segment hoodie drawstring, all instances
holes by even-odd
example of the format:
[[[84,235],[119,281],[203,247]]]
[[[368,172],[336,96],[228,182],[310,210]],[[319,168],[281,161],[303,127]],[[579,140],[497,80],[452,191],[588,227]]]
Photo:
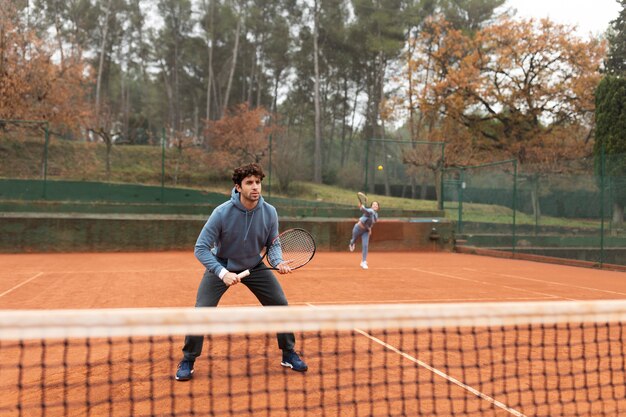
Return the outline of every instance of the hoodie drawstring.
[[[245,214],[245,229],[244,242],[246,242],[249,231],[252,224],[253,223],[254,211],[252,211],[251,220],[250,218],[250,222],[248,225],[248,211],[246,211]]]

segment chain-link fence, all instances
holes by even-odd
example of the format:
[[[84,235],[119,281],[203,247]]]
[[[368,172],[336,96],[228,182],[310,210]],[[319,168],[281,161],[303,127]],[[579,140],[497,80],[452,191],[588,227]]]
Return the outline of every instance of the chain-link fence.
[[[87,131],[71,139],[56,132],[49,132],[47,122],[0,120],[0,199],[28,201],[42,200],[57,201],[105,201],[123,203],[199,204],[208,198],[205,191],[229,189],[233,163],[221,159],[203,143],[195,143],[193,135],[161,129],[142,132],[142,143],[127,143],[122,136]],[[332,141],[325,142],[323,182],[350,191],[368,191],[373,199],[388,198],[383,204],[386,217],[414,217],[425,211],[436,211],[439,206],[441,191],[440,173],[444,158],[444,144],[386,139],[364,139],[352,138],[344,142]],[[265,169],[264,194],[267,199],[287,209],[283,212],[304,216],[353,217],[357,200],[336,202],[333,194],[316,196],[312,202],[298,198],[298,182],[311,180],[313,169],[313,141],[281,134],[268,138],[268,149],[257,156]]]
[[[0,151],[3,155],[0,170],[0,177],[39,180],[45,181],[52,180],[115,182],[121,183],[128,182],[168,186],[195,186],[206,183],[216,173],[207,159],[205,150],[181,139],[174,135],[167,136],[164,130],[148,135],[151,143],[146,145],[128,145],[114,135],[103,141],[90,132],[86,132],[82,140],[69,140],[49,132],[46,122],[0,120]]]
[[[516,201],[515,188],[517,173],[517,160],[507,160],[472,166],[464,166],[444,169],[443,182],[445,208],[449,216],[457,222],[456,232],[460,235],[467,233],[488,231],[497,232],[500,236],[499,243],[514,250],[515,246],[514,242],[516,223]]]
[[[420,200],[424,202],[430,202],[422,208],[429,208],[433,210],[440,208],[442,188],[441,175],[445,159],[445,142],[433,142],[381,139],[367,139],[364,167],[364,184],[363,189],[368,192],[381,195]]]
[[[445,143],[408,141],[391,139],[361,140],[343,148],[340,159],[329,150],[324,181],[354,191],[367,191],[374,198],[390,198],[393,203],[383,204],[385,217],[416,217],[428,215],[437,216],[438,210],[444,208],[448,217],[456,221],[457,242],[462,245],[519,254],[573,259],[599,265],[611,264],[626,265],[626,237],[623,221],[626,198],[626,155],[603,155],[538,164],[521,163],[510,160],[472,166],[445,167]],[[91,141],[92,135],[86,132],[82,141],[68,140],[50,132],[46,121],[18,121],[0,120],[0,199],[5,210],[29,211],[40,200],[63,201],[56,208],[60,210],[87,211],[99,210],[140,212],[145,209],[132,204],[188,204],[187,208],[164,208],[156,211],[167,213],[206,213],[206,205],[223,203],[224,195],[207,191],[207,185],[230,184],[228,172],[222,172],[205,147],[194,144],[191,137],[169,135],[164,129],[145,133],[146,145],[132,145]],[[283,215],[317,217],[353,217],[355,204],[339,203],[327,195],[311,201],[283,197],[287,183],[310,176],[312,168],[310,141],[300,141],[296,153],[287,138],[277,138],[262,161],[269,173],[266,183],[266,196],[279,206]],[[93,201],[106,202],[117,206],[94,208]],[[87,203],[81,210],[77,202]]]
[[[460,167],[445,170],[444,181],[445,207],[448,215],[457,221],[456,227],[457,243],[466,246],[539,257],[559,258],[580,261],[596,266],[617,265],[626,265],[626,232],[623,225],[624,209],[626,202],[626,155],[602,155],[561,161],[549,164],[518,164],[514,160],[472,167]]]

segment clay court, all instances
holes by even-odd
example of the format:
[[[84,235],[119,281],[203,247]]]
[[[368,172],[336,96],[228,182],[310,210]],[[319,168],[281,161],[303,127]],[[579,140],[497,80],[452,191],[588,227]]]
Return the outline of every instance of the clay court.
[[[553,346],[551,354],[532,346],[534,337],[541,337],[542,346],[564,337],[577,339],[598,338],[598,330],[580,328],[565,337],[556,326],[548,335],[535,336],[530,328],[515,338],[526,339],[528,347],[515,350],[528,358],[514,372],[529,375],[521,379],[507,380],[507,335],[453,332],[445,343],[434,336],[428,341],[392,332],[362,332],[356,330],[338,338],[298,332],[298,346],[309,363],[310,371],[303,375],[279,367],[273,334],[210,339],[199,361],[194,379],[187,383],[174,382],[173,376],[182,345],[182,337],[140,338],[133,346],[112,347],[110,341],[98,340],[42,347],[38,341],[19,345],[2,341],[0,364],[2,396],[0,407],[3,416],[241,415],[247,413],[257,415],[557,415],[610,415],[626,408],[624,387],[600,385],[582,397],[576,394],[578,374],[590,366],[588,356],[568,355],[566,378],[559,381],[562,394],[528,392],[525,387],[541,387],[553,384],[545,374],[552,365],[560,376],[562,367],[557,361],[537,373],[532,371],[534,355],[558,357],[561,353]],[[624,273],[455,253],[370,253],[370,270],[360,270],[358,253],[321,252],[307,266],[280,279],[291,305],[312,308],[335,304],[460,303],[596,300],[626,299]],[[142,253],[0,254],[0,309],[70,309],[188,307],[194,304],[196,288],[204,270],[190,251]],[[219,307],[258,306],[258,302],[241,283],[227,291]],[[88,370],[78,366],[73,372],[54,368],[43,371],[36,365],[45,358],[63,357],[71,369],[76,356],[92,364]],[[466,357],[458,346],[500,343],[497,351]],[[624,370],[600,372],[585,378],[585,387],[596,378],[624,379]],[[621,329],[617,340],[609,329],[606,349],[622,351]],[[501,385],[516,392],[499,399],[482,393],[499,393]],[[421,360],[443,367],[446,377],[442,378],[435,368],[414,365]],[[435,351],[442,343],[453,351],[445,354],[445,364]],[[608,408],[593,398],[615,397]],[[497,369],[480,370],[488,356]],[[242,369],[236,364],[248,356],[255,358]],[[531,411],[521,411],[514,406],[529,403]],[[18,357],[24,361],[19,371],[12,366]],[[460,377],[467,386],[449,382]],[[483,372],[491,373],[491,382],[485,382]],[[472,369],[461,370],[464,363],[472,364]],[[298,404],[300,411],[294,413],[292,404]],[[342,359],[353,356],[347,364]]]
[[[372,252],[369,257],[370,270],[359,269],[360,254],[345,252],[320,252],[306,267],[280,278],[291,305],[309,305],[367,303],[423,303],[501,301],[626,299],[626,277],[624,273],[541,263],[453,253],[409,252]],[[120,253],[20,254],[0,254],[0,309],[69,309],[163,307],[193,307],[198,284],[204,269],[190,252]],[[242,284],[229,289],[221,302],[221,306],[255,306],[259,303]]]

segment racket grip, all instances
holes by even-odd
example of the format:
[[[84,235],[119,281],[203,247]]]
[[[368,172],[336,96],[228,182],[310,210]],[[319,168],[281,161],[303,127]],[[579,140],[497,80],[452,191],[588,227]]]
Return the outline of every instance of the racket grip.
[[[246,277],[250,275],[250,271],[248,270],[246,270],[242,272],[236,275],[239,280]]]

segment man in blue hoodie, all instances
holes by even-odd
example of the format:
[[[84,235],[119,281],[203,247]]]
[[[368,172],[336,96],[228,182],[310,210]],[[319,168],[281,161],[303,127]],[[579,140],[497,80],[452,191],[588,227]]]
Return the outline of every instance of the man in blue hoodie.
[[[278,217],[276,209],[264,200],[261,194],[261,183],[265,175],[258,164],[248,164],[235,169],[232,177],[234,184],[230,200],[215,208],[202,230],[195,245],[195,256],[206,268],[197,292],[196,307],[215,307],[228,288],[241,282],[248,287],[264,306],[289,305],[280,284],[271,270],[265,269],[260,254],[278,235]],[[187,335],[183,349],[184,354],[176,373],[176,380],[183,381],[191,379],[194,371],[194,361],[201,353],[204,337],[199,335]],[[283,351],[281,365],[303,373],[308,368],[295,351],[295,337],[293,333],[278,333],[278,347]],[[291,269],[287,263],[278,265],[278,272],[282,274],[290,273]],[[251,275],[239,280],[237,273],[250,268]]]

